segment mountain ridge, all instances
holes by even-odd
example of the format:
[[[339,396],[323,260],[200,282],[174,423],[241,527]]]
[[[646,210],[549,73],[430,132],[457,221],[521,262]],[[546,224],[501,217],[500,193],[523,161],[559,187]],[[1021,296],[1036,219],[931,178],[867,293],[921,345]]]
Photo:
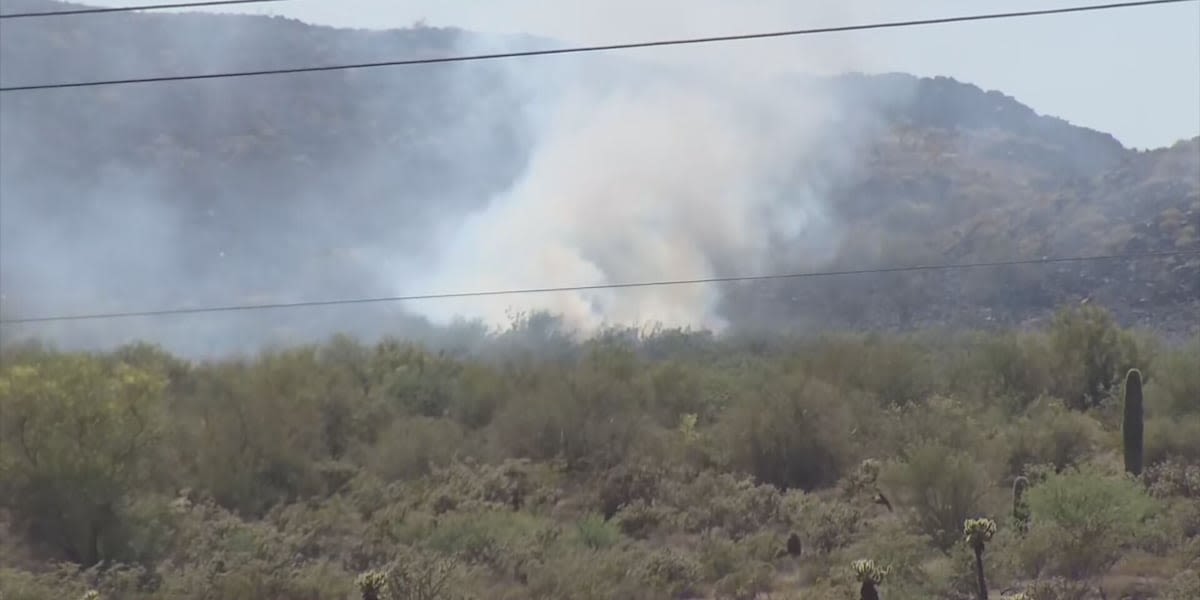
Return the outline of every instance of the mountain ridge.
[[[7,313],[33,305],[80,313],[66,297],[117,306],[122,293],[98,272],[127,263],[144,304],[229,303],[229,292],[240,298],[293,299],[380,293],[376,256],[353,262],[330,257],[354,251],[356,240],[387,240],[388,249],[422,259],[441,228],[476,211],[519,178],[529,159],[532,141],[522,119],[532,93],[507,79],[503,64],[464,64],[388,69],[10,94],[0,108],[0,155],[5,156],[0,192],[6,200]],[[818,270],[1200,248],[1200,136],[1148,151],[1128,149],[1111,135],[1039,113],[1008,95],[945,77],[854,73],[830,77],[796,76],[794,84],[821,88],[841,113],[826,127],[831,150],[842,130],[837,119],[870,115],[874,122],[848,150],[856,166],[829,183],[827,204],[843,234],[835,256],[817,265],[802,253],[779,252],[770,266],[778,270]],[[385,31],[345,30],[267,16],[141,13],[5,23],[0,45],[2,85],[325,64],[452,54],[465,43],[484,43],[462,29],[421,27]],[[732,291],[725,305],[735,324],[805,328],[815,322],[868,328],[932,322],[976,326],[1040,319],[1064,302],[1105,301],[1124,322],[1192,334],[1200,320],[1200,258],[1139,263],[1136,271],[1112,263],[1072,269],[1010,268],[1003,277],[963,274],[755,287],[750,299]],[[153,262],[137,249],[106,240],[149,231],[170,245],[171,259]],[[114,245],[114,260],[66,258],[71,239]],[[40,269],[30,257],[39,251],[70,262],[70,267]],[[69,5],[49,0],[5,3],[10,12]],[[45,225],[51,243],[16,227],[21,219]],[[183,272],[190,283],[186,291],[153,284]],[[885,282],[904,292],[894,299],[873,291]],[[81,281],[69,294],[57,285],[65,279]],[[247,261],[235,270],[217,256]],[[959,310],[964,297],[985,307]],[[513,39],[505,43],[531,44],[535,38]]]

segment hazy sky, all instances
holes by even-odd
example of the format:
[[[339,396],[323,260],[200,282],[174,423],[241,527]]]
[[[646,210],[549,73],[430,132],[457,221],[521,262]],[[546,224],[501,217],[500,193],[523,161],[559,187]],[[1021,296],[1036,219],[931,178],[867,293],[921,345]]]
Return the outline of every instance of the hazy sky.
[[[656,50],[629,51],[640,57],[676,61],[718,61],[732,69],[883,72],[900,71],[923,75],[945,75],[1007,93],[1041,112],[1114,134],[1127,145],[1140,148],[1157,147],[1200,135],[1200,1],[1181,4],[1122,9],[1093,13],[834,34]],[[851,0],[818,2],[799,0],[398,0],[293,0],[244,8],[237,11],[283,15],[314,23],[375,29],[407,26],[420,19],[433,26],[456,26],[478,31],[537,34],[577,45],[739,33],[1094,4],[1100,1],[964,0]],[[148,4],[158,0],[93,0],[90,4],[117,5]]]

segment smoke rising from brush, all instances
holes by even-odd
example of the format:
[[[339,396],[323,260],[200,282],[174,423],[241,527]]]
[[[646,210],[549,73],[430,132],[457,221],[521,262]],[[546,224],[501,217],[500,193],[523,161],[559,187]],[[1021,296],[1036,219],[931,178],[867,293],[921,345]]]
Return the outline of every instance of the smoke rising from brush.
[[[817,133],[828,113],[819,94],[781,94],[781,86],[753,80],[722,81],[716,74],[691,72],[690,76],[648,80],[571,81],[555,98],[540,121],[528,163],[514,183],[469,217],[445,241],[427,276],[406,282],[405,292],[567,286],[589,286],[758,273],[770,268],[776,241],[813,253],[829,252],[833,237],[820,188],[805,178],[804,166],[815,160],[825,139]],[[589,332],[604,325],[650,323],[720,329],[727,323],[720,313],[720,286],[682,285],[479,298],[414,305],[416,310],[440,323],[465,315],[500,327],[514,311],[545,311],[562,316],[567,326]]]
[[[15,317],[570,285],[591,285],[757,273],[779,267],[818,266],[836,245],[838,230],[827,211],[826,190],[856,164],[854,148],[875,122],[871,109],[847,107],[828,87],[779,73],[826,63],[827,55],[786,58],[796,69],[737,70],[699,49],[686,61],[654,61],[656,54],[598,55],[89,89],[7,96],[1,104],[0,314]],[[6,85],[190,72],[236,71],[548,45],[552,42],[490,38],[453,30],[341,31],[263,17],[146,14],[4,24],[1,78]],[[323,338],[341,331],[369,338],[389,334],[434,338],[455,335],[437,327],[465,317],[499,328],[510,324],[512,311],[546,310],[585,334],[606,323],[722,328],[730,318],[721,286],[693,285],[441,301],[3,326],[4,342],[33,336],[67,346],[104,347],[144,338],[186,354],[209,355]]]

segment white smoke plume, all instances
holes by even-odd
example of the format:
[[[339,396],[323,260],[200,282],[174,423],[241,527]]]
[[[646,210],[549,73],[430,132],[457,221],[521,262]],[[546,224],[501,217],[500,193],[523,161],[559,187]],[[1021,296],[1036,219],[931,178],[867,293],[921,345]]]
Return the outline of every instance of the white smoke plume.
[[[798,82],[701,67],[645,78],[634,65],[615,75],[598,68],[583,75],[547,76],[545,72],[511,65],[505,72],[536,93],[538,110],[529,120],[535,149],[519,179],[441,239],[442,252],[418,276],[403,278],[401,293],[448,292],[601,285],[759,274],[769,269],[780,239],[809,257],[791,257],[814,265],[832,249],[837,233],[825,207],[824,183],[852,166],[849,138],[836,140],[843,148],[831,148],[826,131],[835,108],[819,86],[802,86]],[[561,316],[568,327],[587,333],[605,325],[658,324],[669,327],[723,328],[720,284],[680,285],[508,295],[413,303],[413,309],[441,324],[464,316],[502,327],[514,312],[545,311]]]
[[[858,163],[854,149],[875,123],[871,109],[846,109],[830,86],[816,85],[796,74],[837,71],[856,66],[853,40],[834,37],[822,44],[785,42],[690,47],[650,52],[583,55],[94,89],[7,96],[0,105],[3,147],[0,180],[0,317],[10,318],[449,292],[631,283],[756,273],[821,263],[836,247],[838,228],[829,216],[828,189]],[[295,66],[298,61],[345,62],[382,60],[412,54],[441,56],[576,43],[420,29],[385,32],[340,31],[263,17],[133,14],[77,21],[78,30],[60,30],[66,21],[2,24],[4,85]],[[209,356],[319,339],[344,331],[366,339],[391,334],[430,339],[444,334],[428,324],[477,319],[496,329],[510,325],[513,311],[543,310],[561,316],[568,327],[585,334],[608,323],[722,328],[731,314],[725,285],[687,285],[314,308],[3,325],[3,342],[37,337],[70,347],[107,347],[141,338],[185,354]],[[640,18],[634,38],[686,36],[762,28],[769,19],[717,29],[717,12],[707,11],[707,25],[689,24],[687,10],[629,6]],[[73,36],[107,51],[83,56],[45,41]],[[777,26],[807,22],[796,8],[781,8]]]

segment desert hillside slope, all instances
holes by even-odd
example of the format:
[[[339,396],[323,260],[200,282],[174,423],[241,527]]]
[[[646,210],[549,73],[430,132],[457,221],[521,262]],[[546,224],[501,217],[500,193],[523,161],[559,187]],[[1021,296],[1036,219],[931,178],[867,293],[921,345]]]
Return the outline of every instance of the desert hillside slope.
[[[357,250],[384,246],[392,254],[420,256],[438,247],[438,231],[486,203],[521,175],[532,145],[518,118],[530,93],[506,79],[503,64],[477,63],[6,94],[0,112],[4,221],[5,315],[58,306],[59,312],[87,312],[62,298],[105,298],[117,307],[383,294],[375,258],[363,260]],[[1014,98],[951,79],[888,74],[780,81],[779,95],[815,90],[837,99],[844,114],[870,114],[875,122],[852,146],[854,166],[824,181],[825,203],[838,233],[834,250],[820,261],[784,242],[772,260],[773,271],[844,269],[1200,248],[1200,137],[1148,152],[1127,149],[1110,135],[1037,113]],[[722,310],[733,324],[804,329],[819,324],[868,328],[955,324],[1021,323],[1043,318],[1064,303],[1101,301],[1123,322],[1187,335],[1200,324],[1200,256],[1180,258],[778,282],[733,287]],[[0,82],[7,85],[326,64],[454,54],[479,37],[462,30],[420,27],[384,32],[333,29],[276,17],[146,13],[4,22],[0,44]],[[120,243],[133,238],[169,243],[171,258],[151,263],[142,248]],[[48,0],[14,0],[3,7],[12,12],[64,6]],[[840,132],[832,119],[825,134],[833,145]],[[160,285],[174,276],[186,278],[187,285]],[[597,72],[620,64],[596,59]]]

